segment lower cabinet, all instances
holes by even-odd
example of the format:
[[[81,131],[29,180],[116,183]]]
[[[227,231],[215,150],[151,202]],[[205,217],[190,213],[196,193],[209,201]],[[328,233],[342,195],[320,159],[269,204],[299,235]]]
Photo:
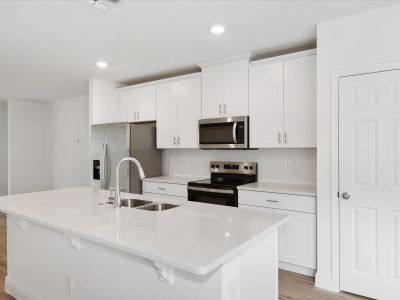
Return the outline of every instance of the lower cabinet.
[[[316,213],[300,212],[276,208],[280,203],[274,202],[274,207],[268,207],[268,202],[266,201],[265,206],[254,206],[248,204],[248,195],[246,191],[239,191],[239,207],[242,208],[286,214],[290,217],[289,221],[279,228],[279,268],[311,276],[315,276],[316,266]],[[282,196],[287,198],[285,204],[285,206],[292,196],[280,194]],[[241,204],[241,197],[246,199],[246,204]],[[272,193],[259,193],[268,195]],[[315,200],[316,201],[315,197],[308,197]],[[297,196],[293,196],[295,200]]]
[[[187,198],[187,185],[171,183],[148,181],[144,180],[142,185],[143,193],[147,193],[163,195],[164,195]]]

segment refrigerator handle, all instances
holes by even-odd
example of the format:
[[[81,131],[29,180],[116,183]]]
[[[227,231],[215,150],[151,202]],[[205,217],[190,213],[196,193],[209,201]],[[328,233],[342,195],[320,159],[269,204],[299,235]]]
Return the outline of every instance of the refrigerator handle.
[[[100,162],[101,166],[100,177],[100,185],[101,189],[105,189],[106,181],[107,170],[106,167],[106,157],[107,145],[107,141],[104,140],[102,146],[102,150]]]

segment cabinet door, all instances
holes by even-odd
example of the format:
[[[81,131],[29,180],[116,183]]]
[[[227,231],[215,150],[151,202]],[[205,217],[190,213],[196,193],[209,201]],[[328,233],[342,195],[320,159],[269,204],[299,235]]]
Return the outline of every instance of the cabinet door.
[[[250,67],[250,96],[249,101],[250,143],[251,148],[276,148],[283,147],[283,96],[283,62],[276,62],[263,65]]]
[[[98,124],[115,123],[122,122],[121,105],[121,100],[119,91],[117,89],[121,86],[115,83],[100,79],[91,79],[89,86],[90,116],[90,120],[92,125]]]
[[[238,61],[224,64],[224,101],[223,114],[228,117],[248,115],[248,104],[249,82],[249,64],[247,60]]]
[[[138,89],[132,89],[130,90],[125,90],[121,92],[121,94],[122,118],[124,122],[135,122],[137,114],[139,101],[138,93]]]
[[[154,86],[147,86],[149,87],[144,87],[139,89],[139,94],[138,115],[138,120],[141,121],[152,121],[156,120],[156,87]]]
[[[309,148],[316,147],[316,71],[316,55],[288,60],[284,62],[284,118],[285,122],[284,125],[286,146],[292,148]]]
[[[275,212],[285,214],[290,216],[289,221],[282,225],[279,229],[279,261],[297,265],[313,269],[316,269],[316,215],[314,214],[296,212],[284,210],[275,209]]]
[[[222,116],[222,108],[224,92],[223,87],[223,78],[224,70],[223,65],[214,66],[208,67],[202,69],[202,118],[217,118]]]
[[[156,95],[157,99],[157,148],[175,148],[176,144],[177,134],[177,82],[170,82],[158,86]]]
[[[201,80],[200,77],[183,80],[178,82],[178,146],[182,148],[198,148],[198,121],[201,117]]]

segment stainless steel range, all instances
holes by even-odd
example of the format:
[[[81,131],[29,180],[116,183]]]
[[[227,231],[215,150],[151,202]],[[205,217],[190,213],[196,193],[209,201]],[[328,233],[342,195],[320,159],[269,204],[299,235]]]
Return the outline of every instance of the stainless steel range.
[[[257,182],[258,176],[257,163],[251,162],[235,162],[214,161],[210,162],[211,179],[189,182],[188,185],[188,200],[191,201],[229,206],[238,207],[238,192],[237,187],[248,183]]]

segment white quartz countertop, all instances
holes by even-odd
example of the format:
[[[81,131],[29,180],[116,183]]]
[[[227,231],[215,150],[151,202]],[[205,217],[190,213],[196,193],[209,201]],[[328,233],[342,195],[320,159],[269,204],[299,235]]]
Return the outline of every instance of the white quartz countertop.
[[[278,193],[298,195],[311,196],[315,197],[317,193],[317,189],[315,185],[292,184],[288,183],[268,182],[264,182],[257,182],[244,185],[238,187],[239,190],[246,190],[264,192]]]
[[[124,208],[116,209],[111,205],[97,205],[107,201],[110,192],[84,187],[0,197],[0,210],[14,218],[20,218],[85,239],[154,261],[160,262],[188,272],[200,275],[206,274],[238,256],[245,250],[282,224],[288,219],[287,215],[192,202],[188,202],[176,208],[159,212],[146,211],[132,208]],[[142,199],[153,199],[147,196],[136,195]],[[156,200],[161,201],[159,196]]]
[[[182,176],[160,176],[156,177],[151,177],[143,179],[144,181],[157,182],[165,183],[176,184],[187,185],[188,182],[192,181],[196,181],[204,179],[207,179],[204,177],[200,177]]]

